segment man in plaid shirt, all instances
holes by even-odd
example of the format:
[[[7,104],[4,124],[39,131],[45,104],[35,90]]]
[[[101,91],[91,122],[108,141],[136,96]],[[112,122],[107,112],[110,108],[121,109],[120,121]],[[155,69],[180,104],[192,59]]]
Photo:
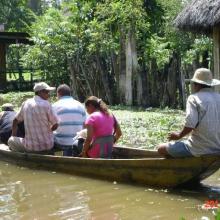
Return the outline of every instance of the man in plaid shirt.
[[[49,151],[53,147],[54,143],[53,138],[53,131],[57,129],[58,125],[58,120],[57,116],[53,113],[51,105],[48,100],[50,91],[55,90],[55,87],[51,87],[44,82],[36,83],[34,87],[35,96],[32,98],[27,100],[22,104],[21,108],[15,117],[13,121],[12,130],[12,135],[8,141],[9,148],[14,151],[25,152],[35,152],[37,153]],[[24,120],[25,130],[25,137],[23,138],[15,137],[18,123]]]

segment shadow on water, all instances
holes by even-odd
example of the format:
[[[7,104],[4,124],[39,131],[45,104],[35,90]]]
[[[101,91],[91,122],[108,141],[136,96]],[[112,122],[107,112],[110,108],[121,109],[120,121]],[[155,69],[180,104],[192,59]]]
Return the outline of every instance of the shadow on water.
[[[195,186],[188,186],[181,188],[171,189],[169,192],[170,194],[179,195],[187,197],[199,199],[203,203],[209,200],[216,201],[220,201],[220,187],[218,186],[214,186],[201,183]]]

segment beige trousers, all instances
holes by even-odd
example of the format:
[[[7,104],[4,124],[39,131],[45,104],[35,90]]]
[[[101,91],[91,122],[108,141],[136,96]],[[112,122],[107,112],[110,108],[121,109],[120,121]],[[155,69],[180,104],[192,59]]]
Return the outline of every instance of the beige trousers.
[[[11,136],[8,141],[9,149],[12,151],[22,152],[26,152],[26,150],[22,142],[23,138]]]

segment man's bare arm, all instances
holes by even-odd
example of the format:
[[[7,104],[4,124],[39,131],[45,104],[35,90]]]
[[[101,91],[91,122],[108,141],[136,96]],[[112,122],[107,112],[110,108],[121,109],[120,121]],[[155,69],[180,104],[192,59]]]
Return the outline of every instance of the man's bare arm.
[[[168,134],[168,139],[169,141],[174,140],[178,140],[190,133],[193,129],[194,128],[185,127],[181,130],[183,131],[177,132],[172,132]]]
[[[17,128],[19,121],[15,118],[13,121],[12,128],[12,132],[11,136],[16,136],[17,134]]]

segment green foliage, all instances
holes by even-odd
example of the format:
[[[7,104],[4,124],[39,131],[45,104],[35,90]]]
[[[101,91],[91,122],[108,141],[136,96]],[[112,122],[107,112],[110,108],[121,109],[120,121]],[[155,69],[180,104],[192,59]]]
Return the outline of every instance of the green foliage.
[[[187,50],[184,58],[184,62],[188,64],[192,63],[195,59],[196,56],[201,55],[202,55],[203,52],[208,51],[209,51],[209,55],[211,58],[212,54],[211,52],[212,50],[212,45],[213,47],[212,41],[211,39],[205,36],[200,37],[202,38],[197,38],[195,39],[193,45],[192,43],[191,49]]]
[[[165,38],[160,37],[157,35],[153,35],[150,40],[149,43],[148,45],[147,43],[147,47],[146,49],[147,53],[149,53],[151,58],[154,58],[157,62],[158,67],[161,68],[167,63],[169,62],[170,56],[173,50],[172,51],[171,45],[170,47],[171,42],[167,42],[167,39]],[[147,49],[148,47],[148,51]]]
[[[167,141],[167,136],[168,132],[178,130],[184,122],[183,118],[184,118],[183,112],[166,109],[162,110],[158,109],[153,109],[149,111],[145,110],[139,110],[132,108],[128,109],[128,108],[119,107],[120,109],[114,107],[113,113],[119,121],[123,134],[122,140],[120,138],[119,144],[125,145],[133,147],[138,147],[150,149],[154,149],[158,144]]]
[[[35,10],[36,16],[31,13],[27,6],[27,0],[20,1],[16,0],[9,1],[3,0],[0,4],[4,9],[4,13],[0,15],[0,19],[9,19],[8,23],[11,28],[18,29],[17,23],[23,27],[20,28],[26,28],[26,24],[33,24],[28,27],[35,45],[21,50],[20,53],[23,57],[21,61],[23,66],[42,70],[44,79],[49,81],[53,84],[66,83],[70,83],[70,66],[75,65],[76,78],[80,78],[82,69],[87,73],[93,68],[95,69],[92,73],[99,72],[94,66],[94,61],[102,61],[106,65],[104,71],[109,74],[114,81],[116,78],[114,71],[123,50],[121,43],[123,40],[125,44],[130,33],[134,33],[137,50],[137,57],[139,64],[139,70],[143,72],[150,67],[152,59],[155,60],[159,70],[162,70],[169,61],[174,51],[181,55],[183,64],[191,64],[197,57],[202,55],[206,50],[210,51],[212,45],[210,40],[204,36],[198,37],[188,33],[183,33],[173,28],[173,21],[177,15],[188,1],[176,0],[100,0],[93,0],[89,1],[83,0],[70,0],[62,1],[61,6],[58,0],[53,0],[49,1],[43,0],[39,1],[37,10]],[[7,17],[5,11],[13,16]],[[9,62],[9,66],[13,66],[13,62]],[[11,7],[13,2],[17,7]],[[117,57],[113,62],[112,57]],[[12,54],[16,54],[12,48]],[[209,53],[209,59],[211,59],[211,53]]]
[[[69,76],[67,72],[67,63],[68,49],[70,45],[68,44],[75,36],[71,37],[71,29],[65,19],[61,14],[59,10],[51,8],[42,16],[38,17],[36,22],[32,25],[32,34],[35,45],[29,48],[27,53],[22,58],[23,62],[26,67],[32,67],[36,69],[43,69],[45,74],[45,79],[54,82],[65,82],[69,81]]]
[[[0,24],[5,24],[5,26],[6,30],[15,31],[26,31],[27,29],[27,25],[31,23],[33,21],[34,17],[32,12],[27,6],[27,0],[1,0],[0,3]]]
[[[5,103],[12,103],[15,107],[17,109],[21,106],[22,102],[26,100],[26,99],[31,97],[35,94],[32,92],[9,92],[11,93],[4,94],[0,94],[0,106]]]
[[[220,220],[220,210],[219,208],[215,217],[215,220]]]
[[[96,1],[80,1],[72,0],[63,4],[61,10],[51,8],[47,10],[45,14],[37,18],[35,23],[31,27],[33,39],[35,43],[35,45],[31,47],[22,59],[26,67],[43,68],[46,75],[46,79],[50,81],[63,82],[69,82],[69,74],[68,65],[69,61],[73,62],[75,60],[79,63],[84,64],[94,59],[98,54],[107,57],[112,53],[117,54],[119,50],[119,38],[121,29],[126,35],[128,31],[132,26],[136,29],[145,29],[149,26],[145,19],[147,15],[142,8],[142,0],[134,1]]]

